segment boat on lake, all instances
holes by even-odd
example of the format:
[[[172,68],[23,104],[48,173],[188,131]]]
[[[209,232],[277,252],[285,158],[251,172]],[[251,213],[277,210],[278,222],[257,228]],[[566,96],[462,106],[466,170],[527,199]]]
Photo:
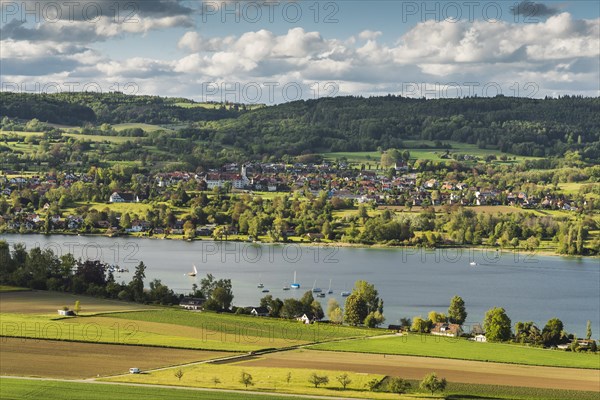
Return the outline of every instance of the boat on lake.
[[[296,282],[296,271],[294,271],[294,279],[293,283],[289,286],[293,289],[298,289],[300,288],[300,284]]]
[[[321,293],[323,289],[316,287],[316,280],[315,280],[313,285],[312,292],[315,293]]]
[[[193,272],[190,272],[185,275],[192,277],[196,277],[198,273],[197,270],[196,266],[194,264],[193,267]]]

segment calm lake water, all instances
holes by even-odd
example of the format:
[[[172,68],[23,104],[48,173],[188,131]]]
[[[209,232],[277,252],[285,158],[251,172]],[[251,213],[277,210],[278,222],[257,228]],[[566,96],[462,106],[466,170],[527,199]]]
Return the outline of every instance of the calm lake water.
[[[159,279],[177,292],[186,293],[209,272],[217,278],[232,279],[235,306],[256,306],[264,295],[256,286],[262,282],[275,298],[299,297],[315,285],[326,292],[331,280],[334,293],[320,300],[325,308],[328,298],[333,297],[343,304],[342,291],[350,291],[355,281],[361,279],[374,283],[384,301],[385,324],[395,324],[402,317],[426,316],[429,311],[446,312],[451,296],[460,295],[465,301],[468,313],[467,323],[481,323],[486,310],[495,306],[504,307],[512,322],[534,320],[541,328],[549,318],[558,317],[564,322],[567,330],[584,336],[587,319],[592,321],[593,336],[597,338],[600,331],[600,260],[545,256],[526,253],[471,251],[467,249],[453,249],[430,251],[415,249],[378,249],[315,247],[292,245],[259,245],[247,243],[218,243],[207,241],[187,242],[169,240],[45,235],[0,235],[11,244],[21,242],[30,247],[52,248],[58,254],[73,253],[76,257],[97,259],[129,269],[130,273],[117,274],[117,279],[129,281],[136,265],[141,261],[146,263],[146,280]],[[284,291],[283,286],[293,283],[294,270],[302,289]],[[193,269],[192,265],[197,265],[198,277],[194,278],[185,275]]]

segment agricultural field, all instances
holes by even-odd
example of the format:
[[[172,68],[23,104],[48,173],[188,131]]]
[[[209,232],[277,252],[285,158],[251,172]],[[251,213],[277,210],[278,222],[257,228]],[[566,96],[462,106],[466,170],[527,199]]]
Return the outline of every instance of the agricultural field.
[[[193,328],[201,327],[218,333],[224,337],[235,336],[251,341],[260,339],[275,343],[280,341],[289,346],[300,344],[333,340],[345,338],[374,336],[381,334],[382,330],[352,327],[321,323],[307,325],[287,320],[240,315],[208,313],[195,313],[182,310],[166,309],[162,310],[143,312],[135,312],[112,315],[113,317],[133,321],[174,325]],[[278,345],[268,347],[282,347]]]
[[[479,343],[460,338],[444,338],[431,335],[410,334],[402,336],[375,338],[367,340],[349,340],[313,345],[312,349],[320,350],[397,355],[408,355],[493,362],[530,365],[564,367],[577,368],[600,369],[600,354],[574,353],[562,351],[527,347],[518,345],[498,343]]]
[[[348,373],[351,382],[344,391],[334,377],[341,375],[345,371],[332,371],[322,370],[313,363],[311,367],[307,369],[255,367],[248,368],[243,363],[222,365],[210,364],[202,364],[185,367],[162,370],[139,375],[127,375],[105,379],[114,382],[137,383],[163,385],[177,385],[195,387],[217,388],[232,390],[252,390],[268,392],[329,396],[344,396],[344,398],[354,398],[389,399],[398,397],[398,395],[387,393],[378,393],[368,392],[366,383],[374,379],[381,381],[385,376],[376,374]],[[316,389],[309,381],[309,377],[313,372],[329,378],[329,383]],[[240,382],[240,376],[244,371],[252,375],[254,385],[247,388]],[[180,368],[183,373],[181,381],[174,375]],[[215,377],[220,382],[215,384]]]
[[[66,306],[72,308],[78,299],[80,302],[81,310],[80,314],[84,316],[105,312],[118,312],[136,310],[153,309],[151,307],[140,304],[91,297],[64,293],[44,291],[15,291],[3,290],[0,294],[0,313],[5,314],[9,313],[14,314],[20,314],[32,316],[38,314],[49,314],[53,318],[58,317],[57,310]],[[9,318],[3,314],[3,322],[5,317]]]
[[[111,318],[106,316],[70,317],[56,319],[57,315],[13,314],[3,314],[1,335],[9,337],[20,337],[111,344],[139,345],[217,351],[240,352],[255,351],[266,348],[290,346],[288,342],[282,339],[258,338],[251,336],[242,336],[242,332],[234,332],[230,334],[225,334],[205,326],[191,327],[180,326],[169,324],[127,320],[122,318],[116,318],[114,313]]]
[[[492,162],[503,164],[519,162],[529,159],[538,159],[539,157],[518,156],[501,152],[495,149],[480,149],[476,145],[449,141],[444,141],[444,143],[448,143],[453,147],[449,149],[450,155],[457,153],[483,158],[489,155],[493,155],[497,157],[505,155],[511,159],[506,161],[496,160]],[[408,150],[411,156],[411,160],[450,161],[453,159],[445,159],[440,157],[446,153],[446,150],[441,148],[433,148],[435,142],[425,141],[417,141],[407,140],[403,142],[405,146],[401,151]],[[372,170],[378,165],[381,159],[381,153],[377,151],[368,151],[366,152],[338,152],[322,153],[322,156],[327,160],[333,161],[337,159],[345,158],[350,164],[371,164]],[[432,148],[419,148],[420,145],[425,145],[432,146]]]
[[[146,212],[152,209],[152,204],[136,203],[92,203],[90,208],[98,211],[102,211],[106,208],[114,212],[121,213],[125,213],[136,214],[140,216],[144,216]]]
[[[46,400],[121,400],[125,399],[132,400],[162,399],[175,400],[223,400],[224,392],[212,390],[200,390],[177,388],[165,388],[149,386],[133,386],[102,383],[35,380],[6,378],[0,378],[0,385],[1,389],[0,398],[7,399],[42,398]],[[273,395],[227,392],[225,397],[229,400],[289,400],[289,397]],[[303,400],[302,396],[294,399]]]
[[[585,391],[558,389],[534,388],[514,386],[467,384],[448,382],[448,386],[445,392],[446,400],[453,400],[493,399],[520,400],[553,400],[557,399],[566,400],[596,400],[598,397],[598,391]]]
[[[302,349],[262,355],[236,364],[251,371],[254,367],[279,369],[284,371],[290,369],[311,369],[317,367],[323,370],[375,374],[401,377],[406,379],[419,380],[428,373],[433,372],[453,383],[484,385],[500,385],[539,388],[547,388],[577,390],[599,390],[600,371],[533,366],[518,366],[498,363],[409,356],[331,352]]]
[[[148,210],[152,209],[153,205],[160,204],[160,202],[150,203],[118,203],[96,202],[76,202],[65,208],[63,210],[64,215],[77,214],[76,209],[80,207],[89,207],[89,209],[93,209],[98,211],[102,211],[106,209],[118,213],[125,213],[136,214],[143,218],[145,214]],[[174,207],[169,205],[169,208],[178,216],[188,212],[190,210],[183,207]],[[42,212],[41,208],[39,211]]]
[[[95,143],[104,143],[106,142],[119,144],[124,143],[128,141],[134,141],[137,139],[134,137],[117,136],[101,135],[96,135],[76,133],[63,133],[63,136],[73,138],[78,140],[94,142]]]
[[[152,132],[162,130],[168,132],[173,132],[171,129],[158,125],[142,123],[123,123],[112,125],[112,127],[117,131],[122,131],[126,129],[132,129],[139,128],[146,132]]]
[[[152,347],[141,348],[137,346],[115,345],[15,338],[3,337],[0,341],[0,375],[25,376],[76,379],[92,378],[126,373],[130,367],[137,367],[143,371],[156,368],[166,367],[218,358],[231,355],[231,353],[210,352]]]
[[[107,142],[116,143],[123,143],[129,140],[130,142],[136,138],[130,137],[95,135],[80,134],[72,128],[69,130],[74,132],[66,132],[62,134],[62,136],[71,138],[99,143]],[[0,140],[3,135],[7,135],[25,137],[43,137],[44,132],[13,131],[12,131],[0,131]],[[8,145],[20,150],[29,147],[29,143],[12,143]]]
[[[281,348],[343,338],[376,335],[381,331],[324,324],[305,325],[292,321],[224,314],[204,313],[194,313],[183,310],[152,307],[130,303],[92,298],[59,293],[35,292],[0,292],[0,311],[2,315],[1,336],[19,337],[115,344],[144,345],[188,349],[236,352],[247,352],[270,348]],[[81,311],[78,317],[60,317],[56,311],[66,306],[73,308],[76,300],[80,301]]]

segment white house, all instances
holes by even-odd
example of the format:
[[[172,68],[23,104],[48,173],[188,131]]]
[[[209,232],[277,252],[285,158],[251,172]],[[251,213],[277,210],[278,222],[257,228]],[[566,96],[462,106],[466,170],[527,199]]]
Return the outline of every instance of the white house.
[[[472,339],[476,342],[487,342],[487,339],[485,335],[480,334],[478,335],[477,335]]]
[[[260,316],[265,317],[269,316],[269,309],[266,307],[253,307],[251,311],[250,312],[251,315],[256,316]]]
[[[300,316],[296,317],[296,320],[303,323],[304,324],[310,324],[314,321],[305,313]]]
[[[137,195],[130,193],[119,192],[115,192],[110,196],[109,201],[111,203],[137,203],[139,202],[139,198]]]

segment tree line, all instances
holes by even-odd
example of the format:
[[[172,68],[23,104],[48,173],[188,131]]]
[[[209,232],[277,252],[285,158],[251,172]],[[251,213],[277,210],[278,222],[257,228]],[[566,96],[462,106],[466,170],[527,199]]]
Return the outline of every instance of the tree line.
[[[316,100],[299,101],[244,111],[244,106],[207,108],[178,106],[180,99],[171,99],[154,96],[128,96],[121,93],[95,94],[91,93],[25,94],[2,92],[0,96],[0,115],[25,119],[37,118],[42,121],[75,125],[134,122],[187,125],[178,132],[179,138],[198,142],[218,144],[221,149],[233,147],[245,156],[282,158],[282,156],[331,151],[372,151],[378,148],[404,148],[403,141],[408,139],[431,140],[450,140],[477,145],[482,148],[492,148],[513,154],[542,157],[563,155],[568,151],[577,151],[586,162],[597,162],[600,157],[600,118],[597,114],[600,99],[569,96],[559,98],[533,99],[498,96],[491,98],[435,99],[430,100],[405,98],[400,96],[323,98]]]

